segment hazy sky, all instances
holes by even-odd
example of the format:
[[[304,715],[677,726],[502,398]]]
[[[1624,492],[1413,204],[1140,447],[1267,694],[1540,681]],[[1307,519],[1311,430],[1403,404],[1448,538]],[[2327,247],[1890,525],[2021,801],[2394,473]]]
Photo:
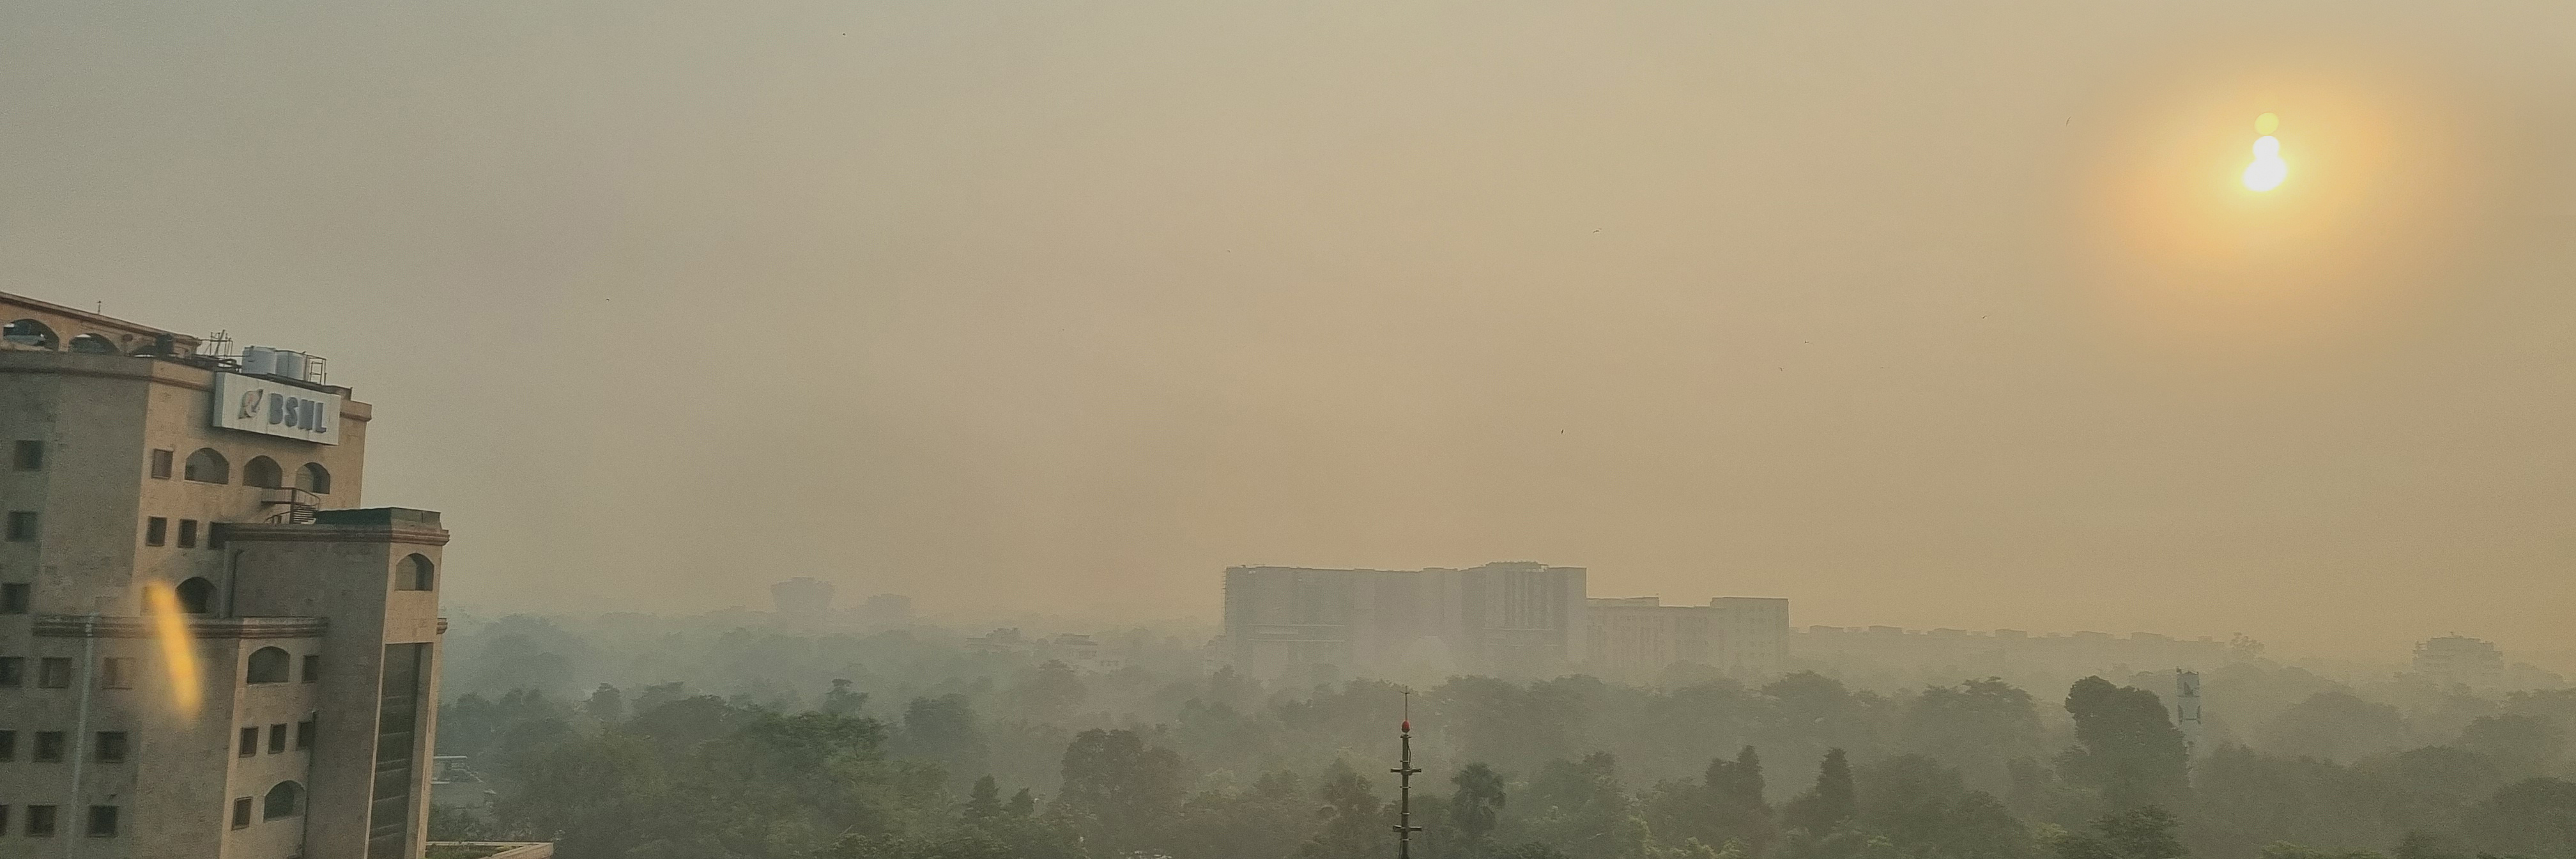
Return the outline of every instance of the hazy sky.
[[[924,609],[1212,616],[1227,564],[1413,567],[1520,558],[1591,567],[1595,595],[1785,595],[1804,623],[2253,634],[2286,649],[2398,658],[2408,640],[2456,630],[2532,655],[2576,647],[2576,4],[2522,3],[1177,2],[400,3],[0,4],[0,290],[318,354],[376,410],[366,501],[446,511],[453,600],[489,608],[674,610],[767,602],[766,584],[796,574],[915,596]],[[2278,111],[2289,182],[2258,198],[2234,184],[2263,111]]]

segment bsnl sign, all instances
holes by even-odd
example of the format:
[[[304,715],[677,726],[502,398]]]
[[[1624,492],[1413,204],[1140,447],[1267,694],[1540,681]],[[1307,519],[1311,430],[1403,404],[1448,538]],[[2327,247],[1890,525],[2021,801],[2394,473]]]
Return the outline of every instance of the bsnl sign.
[[[211,426],[335,445],[339,443],[341,396],[228,372],[214,374]]]

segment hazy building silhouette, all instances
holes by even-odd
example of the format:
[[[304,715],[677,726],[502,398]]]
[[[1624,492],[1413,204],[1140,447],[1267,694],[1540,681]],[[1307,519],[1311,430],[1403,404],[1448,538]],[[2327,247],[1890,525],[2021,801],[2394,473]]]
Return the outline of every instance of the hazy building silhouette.
[[[1954,682],[1957,677],[1995,675],[2045,684],[2123,668],[2187,669],[2207,671],[2240,660],[2260,649],[2252,640],[2223,641],[2205,637],[2190,640],[2142,631],[2123,636],[2094,631],[2034,634],[2020,629],[1977,631],[1950,628],[1915,631],[1893,626],[1846,627],[1810,626],[1788,635],[1788,656],[1802,667],[1825,667],[1871,674],[1888,683]]]
[[[877,594],[867,598],[858,609],[857,621],[864,627],[872,629],[900,628],[910,625],[912,621],[912,599],[908,596],[897,594]]]
[[[2506,667],[2503,653],[2497,646],[2485,640],[2457,635],[2447,635],[2426,640],[2418,644],[2414,651],[2412,666],[2416,673],[2437,682],[2465,684],[2474,687],[2495,686],[2503,677]]]
[[[817,621],[828,615],[836,589],[834,585],[809,577],[797,577],[772,584],[771,591],[776,611],[792,620]]]
[[[1587,651],[1590,669],[1605,677],[1634,682],[1651,681],[1672,665],[1684,663],[1709,666],[1739,677],[1760,678],[1780,673],[1790,631],[1787,599],[1730,597],[1713,599],[1706,605],[1663,605],[1658,597],[1595,598],[1587,601]]]
[[[0,768],[0,796],[25,815],[0,854],[36,855],[25,833],[42,806],[57,843],[93,856],[350,857],[409,859],[422,855],[443,621],[438,616],[445,532],[435,511],[359,507],[371,406],[318,379],[319,362],[291,351],[256,349],[239,360],[191,337],[0,293],[0,436],[11,448],[0,486],[7,527],[0,560],[0,727],[52,741],[65,763]]]
[[[1586,570],[1579,567],[1553,567],[1533,562],[1499,562],[1466,569],[1433,568],[1413,571],[1243,566],[1225,572],[1224,651],[1237,669],[1256,676],[1306,681],[1333,679],[1347,672],[1378,674],[1401,671],[1459,671],[1508,677],[1542,673],[1582,662],[1586,640],[1584,623]]]

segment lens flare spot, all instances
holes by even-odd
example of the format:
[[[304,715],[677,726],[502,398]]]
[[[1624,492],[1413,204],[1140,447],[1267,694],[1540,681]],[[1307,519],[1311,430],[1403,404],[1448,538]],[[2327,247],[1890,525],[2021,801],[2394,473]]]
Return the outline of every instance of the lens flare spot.
[[[2256,119],[2255,125],[2258,135],[2267,136],[2273,135],[2278,129],[2279,119],[2275,113],[2265,112]]]
[[[193,717],[199,708],[202,697],[201,677],[186,621],[173,586],[156,582],[144,588],[144,596],[164,662],[169,668],[172,702],[176,712],[183,717]]]

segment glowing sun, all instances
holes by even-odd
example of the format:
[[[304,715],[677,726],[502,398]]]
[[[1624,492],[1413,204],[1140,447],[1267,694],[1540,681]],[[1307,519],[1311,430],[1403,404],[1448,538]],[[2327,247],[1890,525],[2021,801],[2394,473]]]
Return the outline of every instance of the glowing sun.
[[[2288,167],[2280,155],[2280,142],[2272,135],[2278,126],[2278,117],[2272,113],[2264,113],[2258,117],[2255,124],[2258,136],[2252,147],[2254,160],[2245,167],[2241,180],[2245,187],[2257,193],[2269,191],[2279,186],[2286,178]]]

